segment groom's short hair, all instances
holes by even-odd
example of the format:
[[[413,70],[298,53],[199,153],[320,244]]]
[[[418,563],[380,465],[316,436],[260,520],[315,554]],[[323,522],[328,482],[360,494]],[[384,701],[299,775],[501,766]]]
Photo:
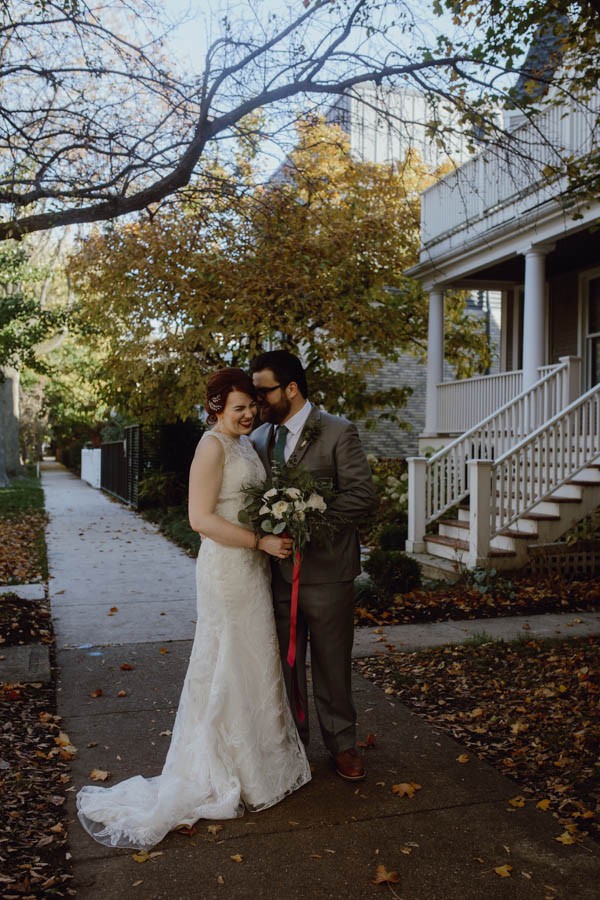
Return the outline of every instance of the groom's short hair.
[[[251,363],[251,372],[253,373],[268,369],[272,371],[277,381],[283,385],[295,382],[304,398],[307,399],[309,394],[305,371],[298,357],[286,350],[267,351],[257,356]]]

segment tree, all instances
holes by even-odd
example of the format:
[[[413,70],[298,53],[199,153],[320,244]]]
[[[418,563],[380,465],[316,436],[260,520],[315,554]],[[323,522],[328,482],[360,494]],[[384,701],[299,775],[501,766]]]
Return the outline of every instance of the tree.
[[[217,202],[208,204],[202,188],[135,222],[97,232],[81,242],[70,269],[81,299],[81,326],[93,340],[106,346],[105,372],[111,381],[107,401],[144,421],[192,416],[201,400],[208,372],[225,364],[246,366],[252,357],[273,343],[301,353],[307,362],[313,398],[329,409],[362,418],[375,407],[388,417],[395,417],[407,398],[405,386],[370,394],[366,382],[368,374],[406,348],[419,354],[426,345],[427,305],[420,285],[402,274],[419,256],[419,192],[435,178],[413,154],[395,167],[354,162],[342,130],[315,120],[298,125],[298,147],[291,155],[285,180],[251,187],[251,158],[238,159],[245,185],[231,181]],[[450,359],[462,360],[462,367],[487,366],[490,355],[481,326],[465,315],[465,302],[455,299],[449,332]]]
[[[40,0],[4,0],[0,8],[0,75],[3,87],[3,104],[0,120],[0,238],[14,237],[66,224],[108,220],[144,209],[163,200],[199,175],[209,190],[210,147],[236,134],[244,118],[259,108],[273,109],[272,128],[280,134],[292,100],[322,102],[365,81],[392,83],[423,90],[439,103],[455,108],[464,120],[456,125],[472,134],[474,144],[504,134],[497,117],[498,104],[508,99],[529,108],[539,99],[526,93],[509,97],[507,74],[512,76],[520,53],[543,7],[567,8],[566,0],[550,3],[490,0],[480,13],[481,3],[447,1],[457,23],[465,22],[468,35],[484,30],[485,41],[424,32],[410,0],[350,0],[304,0],[303,7],[295,0],[276,12],[270,3],[254,0],[254,9],[233,6],[221,15],[218,35],[205,52],[202,76],[180,74],[168,56],[161,4],[152,0]],[[597,21],[591,14],[584,20],[594,34],[577,43],[584,46],[584,60],[590,60],[597,36]],[[511,30],[505,62],[497,22],[510,23],[523,20],[522,29]],[[532,154],[531,146],[520,147],[518,137],[505,135],[517,152]],[[561,95],[572,94],[569,76],[558,81]],[[546,73],[531,73],[531,79],[546,82]],[[432,121],[432,139],[444,139]],[[582,3],[574,7],[582,11],[593,7]],[[576,22],[568,34],[579,34]]]
[[[24,365],[35,371],[44,371],[44,364],[37,353],[40,344],[60,329],[64,321],[63,310],[48,308],[41,302],[40,289],[49,275],[45,268],[32,264],[30,248],[13,241],[7,241],[0,246],[0,487],[8,484],[7,470],[14,473],[19,467],[19,422],[18,417],[19,371]]]

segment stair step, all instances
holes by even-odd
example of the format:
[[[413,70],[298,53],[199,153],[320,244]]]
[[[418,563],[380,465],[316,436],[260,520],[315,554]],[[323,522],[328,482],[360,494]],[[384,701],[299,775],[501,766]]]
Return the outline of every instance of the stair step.
[[[520,531],[516,529],[507,528],[500,531],[498,534],[516,539],[525,539],[531,542],[538,540],[538,532],[526,532]]]
[[[466,521],[455,519],[441,519],[437,521],[437,525],[445,525],[469,530],[469,523]]]
[[[535,513],[532,512],[524,514],[519,518],[522,518],[537,521],[560,521],[560,516],[555,514]]]
[[[568,503],[581,503],[581,497],[556,496],[552,495],[548,495],[539,502],[545,502]]]
[[[567,483],[568,484],[587,487],[588,486],[596,487],[600,486],[600,480],[579,478],[570,479]]]
[[[465,551],[469,551],[469,542],[457,539],[444,537],[439,535],[425,535],[425,541],[451,547],[457,550]],[[516,552],[511,550],[503,550],[492,548],[490,551],[490,556],[495,557],[511,557],[516,556]]]

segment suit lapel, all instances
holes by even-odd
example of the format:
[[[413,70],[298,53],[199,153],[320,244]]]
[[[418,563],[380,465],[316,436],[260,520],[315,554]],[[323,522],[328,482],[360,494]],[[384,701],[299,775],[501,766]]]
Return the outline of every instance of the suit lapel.
[[[311,443],[304,435],[307,428],[310,432],[310,425],[320,422],[320,414],[319,410],[313,407],[307,419],[294,449],[287,462],[287,466],[292,467],[298,466]]]

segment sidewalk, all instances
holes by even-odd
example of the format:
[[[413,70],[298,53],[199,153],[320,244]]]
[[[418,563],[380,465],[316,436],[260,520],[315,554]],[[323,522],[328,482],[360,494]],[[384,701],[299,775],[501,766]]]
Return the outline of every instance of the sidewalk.
[[[72,792],[70,842],[78,897],[114,900],[130,895],[148,900],[211,900],[215,898],[349,898],[394,896],[409,900],[456,900],[596,897],[600,868],[599,848],[591,842],[566,847],[554,840],[563,831],[549,813],[538,811],[533,802],[514,810],[506,801],[520,793],[517,786],[471,755],[468,766],[456,762],[464,748],[386,696],[367,680],[355,677],[360,739],[375,733],[376,745],[367,752],[368,779],[358,786],[340,781],[333,773],[315,727],[309,752],[315,775],[309,785],[269,811],[222,823],[224,829],[213,836],[202,821],[191,838],[171,833],[157,849],[159,855],[140,865],[128,851],[112,851],[94,843],[77,825]],[[55,465],[43,471],[49,522],[50,595],[56,630],[60,676],[58,700],[64,728],[79,751],[73,765],[74,791],[87,782],[93,767],[113,773],[109,784],[134,774],[153,775],[161,771],[188,658],[195,619],[194,562],[147,523]],[[389,642],[406,649],[491,630],[496,620],[478,622],[358,630],[357,655],[375,654]],[[579,614],[549,627],[573,635],[575,627],[600,630],[600,620]],[[372,885],[378,864],[400,873],[398,885]],[[423,785],[411,801],[392,794],[392,784],[409,781]],[[541,627],[534,617],[515,621],[506,628]],[[508,863],[512,876],[502,879],[493,869]]]

